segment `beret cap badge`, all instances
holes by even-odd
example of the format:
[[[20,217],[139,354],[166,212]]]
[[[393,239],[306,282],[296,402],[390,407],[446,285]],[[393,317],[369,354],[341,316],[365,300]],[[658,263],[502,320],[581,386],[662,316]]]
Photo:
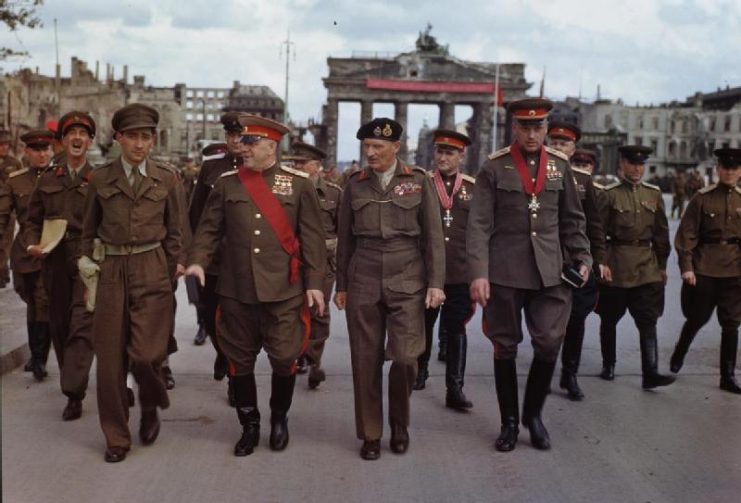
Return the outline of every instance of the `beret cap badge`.
[[[390,137],[393,133],[391,126],[387,123],[384,128],[382,132],[383,136],[388,137]]]
[[[382,133],[381,130],[380,126],[376,126],[378,127],[374,128],[373,133],[376,136],[381,136]]]

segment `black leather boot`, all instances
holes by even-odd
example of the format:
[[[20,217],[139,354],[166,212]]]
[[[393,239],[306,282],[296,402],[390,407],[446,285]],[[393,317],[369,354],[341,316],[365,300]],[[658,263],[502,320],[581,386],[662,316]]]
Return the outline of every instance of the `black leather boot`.
[[[27,335],[28,339],[29,351],[31,355],[29,359],[26,363],[23,368],[24,372],[32,372],[34,367],[34,345],[36,345],[34,327],[36,326],[31,322],[27,322]]]
[[[675,377],[665,376],[658,373],[658,353],[656,333],[656,327],[653,326],[639,328],[643,376],[642,385],[643,389],[652,389],[657,387],[670,385],[675,381]]]
[[[219,351],[217,351],[217,355],[214,362],[213,371],[213,376],[215,380],[220,381],[224,379],[228,372],[228,361],[225,355]]]
[[[438,332],[438,353],[437,357],[439,362],[447,362],[448,334],[446,330],[440,325]]]
[[[560,383],[560,388],[566,390],[568,398],[573,401],[580,401],[585,397],[578,384],[577,377],[584,335],[584,324],[583,320],[570,320],[567,327],[562,350],[562,367]]]
[[[530,431],[531,443],[536,449],[543,450],[547,450],[551,448],[549,435],[542,421],[541,414],[544,403],[550,387],[551,380],[555,367],[555,362],[546,362],[534,357],[528,377],[523,405],[522,424]]]
[[[465,411],[473,407],[472,402],[468,400],[463,391],[467,352],[467,338],[465,334],[447,334],[447,340],[446,383],[446,407],[461,411]]]
[[[694,338],[699,330],[689,324],[689,322],[685,322],[682,328],[680,335],[670,359],[670,371],[674,373],[678,373],[683,365],[685,357]]]
[[[243,426],[243,432],[241,437],[234,447],[234,452],[235,456],[246,456],[252,454],[259,442],[260,422],[260,414],[257,405],[257,396],[255,378],[254,374],[238,376],[232,377],[230,381],[234,391],[237,414],[241,425]]]
[[[418,362],[418,369],[416,378],[412,388],[414,390],[421,390],[425,389],[426,385],[426,381],[429,376],[427,362]]]
[[[741,388],[735,378],[735,373],[736,359],[738,347],[738,335],[737,330],[723,330],[721,337],[720,368],[721,373],[720,384],[720,389],[736,394],[741,394]]]
[[[601,350],[603,362],[602,370],[600,376],[602,379],[610,381],[614,380],[615,376],[614,371],[616,359],[616,328],[615,324],[607,326],[603,320],[600,327],[600,334]]]
[[[205,328],[204,324],[199,324],[199,327],[196,335],[194,339],[194,344],[198,346],[204,345],[206,341],[208,335]]]
[[[511,451],[515,448],[519,432],[519,414],[518,391],[516,368],[515,359],[494,359],[495,384],[496,388],[501,420],[501,429],[500,434],[495,443],[496,450],[503,452]]]
[[[30,324],[33,336],[33,347],[31,347],[32,357],[33,362],[31,370],[35,379],[42,382],[48,375],[46,368],[46,364],[51,344],[48,322],[35,322]]]
[[[283,376],[273,373],[272,375],[270,404],[271,410],[271,423],[270,448],[277,451],[284,450],[288,444],[289,438],[289,432],[287,426],[287,413],[290,408],[292,401],[296,378],[295,374],[288,376]]]

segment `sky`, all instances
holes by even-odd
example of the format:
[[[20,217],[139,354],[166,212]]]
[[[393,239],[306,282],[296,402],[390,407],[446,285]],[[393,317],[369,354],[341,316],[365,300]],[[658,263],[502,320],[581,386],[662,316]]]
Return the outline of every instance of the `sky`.
[[[148,84],[166,87],[181,82],[193,87],[231,87],[233,82],[268,85],[283,98],[285,86],[285,44],[288,32],[293,43],[290,63],[289,112],[292,119],[303,122],[319,118],[327,94],[321,79],[328,75],[327,57],[350,57],[354,51],[404,52],[413,50],[418,34],[430,23],[437,42],[449,46],[450,54],[464,60],[526,64],[526,79],[533,83],[529,93],[536,96],[545,71],[545,95],[553,100],[575,95],[594,100],[599,85],[602,98],[619,99],[631,105],[682,100],[698,91],[711,92],[722,86],[741,86],[741,3],[737,0],[511,0],[421,1],[339,0],[175,0],[46,0],[39,10],[44,28],[0,32],[0,45],[30,52],[30,57],[0,63],[1,70],[8,73],[23,67],[39,68],[42,74],[53,75],[55,62],[54,21],[56,17],[62,75],[69,75],[70,57],[77,56],[94,68],[95,60],[116,66],[116,78],[120,78],[123,65],[129,65],[129,75],[144,75]],[[359,105],[346,104],[340,107],[339,159],[355,158],[358,148],[353,136],[359,124]],[[438,113],[430,107],[410,106],[408,132],[412,139],[425,121],[434,128]],[[374,115],[393,114],[389,106],[376,106]],[[456,119],[465,119],[466,110],[457,110]]]

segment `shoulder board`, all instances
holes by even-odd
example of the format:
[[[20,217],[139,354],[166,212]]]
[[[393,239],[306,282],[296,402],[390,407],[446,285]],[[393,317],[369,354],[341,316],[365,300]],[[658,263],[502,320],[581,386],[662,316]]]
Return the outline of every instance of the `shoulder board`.
[[[342,187],[332,182],[326,181],[326,179],[324,183],[328,186],[331,187],[340,191],[342,191]]]
[[[569,157],[567,155],[560,151],[550,147],[546,146],[545,147],[546,152],[550,154],[560,158],[564,160],[569,161]]]
[[[218,153],[213,155],[207,156],[203,156],[202,159],[203,162],[211,160],[220,159],[224,158],[226,156],[226,152],[221,152],[223,153]]]
[[[309,178],[308,174],[302,171],[286,166],[281,165],[280,168],[281,169],[296,176],[298,176],[304,178]]]
[[[230,170],[220,175],[220,178],[234,175],[238,173],[238,170]]]
[[[161,162],[156,162],[155,165],[160,168],[168,171],[174,174],[179,174],[179,170],[173,165],[171,163]]]
[[[461,174],[462,179],[468,182],[473,183],[475,184],[476,180],[473,176],[466,174]]]
[[[645,182],[641,182],[642,185],[648,188],[661,192],[661,190],[659,186],[643,181]]]
[[[604,190],[611,190],[615,188],[619,187],[623,184],[622,183],[621,181],[616,181],[604,187]]]
[[[428,175],[428,171],[425,169],[419,166],[411,166],[412,169],[419,172],[423,173],[426,177]]]
[[[712,184],[698,190],[698,193],[703,194],[705,194],[712,191],[713,190],[717,187],[717,184]],[[739,190],[737,186],[736,190]]]
[[[591,177],[592,175],[589,171],[579,168],[577,168],[572,166],[572,171],[580,173]]]
[[[503,148],[496,151],[488,156],[488,160],[492,160],[507,154],[510,152],[510,146],[508,146]]]
[[[595,182],[593,182],[593,187],[600,190],[605,190],[605,186],[599,183]]]
[[[738,187],[738,185],[735,189],[735,191],[739,194],[741,194],[741,187]]]
[[[434,172],[435,171],[431,170],[427,172],[427,176],[430,178],[434,178]]]
[[[13,172],[8,175],[8,178],[13,178],[20,175],[27,173],[29,171],[28,168],[23,168],[19,170]]]

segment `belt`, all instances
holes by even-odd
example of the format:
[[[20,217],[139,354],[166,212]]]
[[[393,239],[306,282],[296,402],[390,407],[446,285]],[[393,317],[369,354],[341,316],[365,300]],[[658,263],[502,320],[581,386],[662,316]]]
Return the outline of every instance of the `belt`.
[[[611,244],[615,246],[628,246],[647,247],[651,247],[652,243],[650,239],[640,240],[620,240],[608,237],[608,244]]]
[[[116,245],[104,243],[106,255],[132,255],[146,252],[157,249],[161,246],[161,242],[148,243],[137,245]]]
[[[377,238],[358,238],[356,242],[356,247],[366,249],[391,252],[394,251],[402,251],[420,248],[419,247],[419,240],[415,237],[398,237],[389,239]]]
[[[721,245],[730,244],[741,244],[741,238],[731,238],[727,239],[715,238],[708,238],[706,239],[701,239],[699,243],[700,245],[709,244],[723,244]]]

